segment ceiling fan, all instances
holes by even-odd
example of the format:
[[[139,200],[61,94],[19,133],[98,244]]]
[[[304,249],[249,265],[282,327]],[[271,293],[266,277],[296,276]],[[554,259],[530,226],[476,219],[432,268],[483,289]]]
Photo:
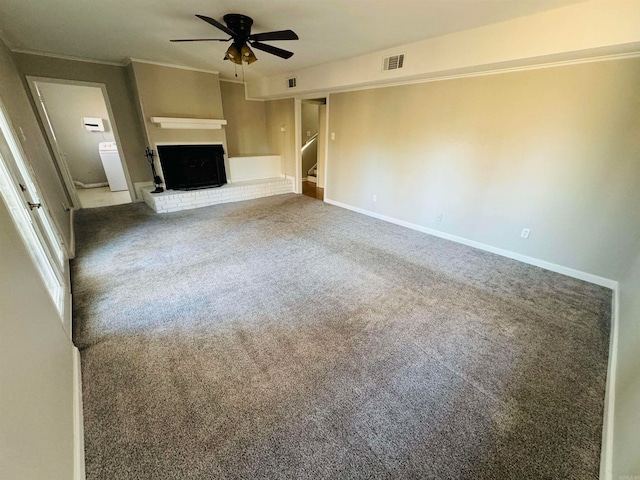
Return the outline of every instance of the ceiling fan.
[[[294,53],[260,42],[264,41],[289,40],[298,40],[299,38],[296,33],[291,30],[285,30],[251,34],[252,18],[241,14],[228,14],[223,17],[225,25],[212,18],[202,15],[195,15],[199,18],[212,25],[230,36],[230,38],[224,39],[202,38],[204,39],[180,39],[170,40],[174,42],[215,41],[226,42],[233,39],[233,42],[226,52],[224,59],[229,60],[238,65],[242,65],[243,61],[250,64],[258,60],[249,46],[276,56],[286,59],[290,58]]]

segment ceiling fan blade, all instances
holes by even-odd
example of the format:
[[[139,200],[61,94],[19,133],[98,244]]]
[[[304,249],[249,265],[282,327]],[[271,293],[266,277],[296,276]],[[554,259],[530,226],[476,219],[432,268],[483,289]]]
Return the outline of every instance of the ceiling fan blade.
[[[226,42],[230,40],[231,39],[171,39],[170,42],[200,42],[215,41]]]
[[[226,26],[218,21],[206,16],[196,14],[196,18],[197,17],[212,25],[233,37],[235,36],[234,32],[231,30]]]
[[[280,31],[276,31],[268,32],[253,34],[248,37],[250,40],[259,41],[265,41],[288,40],[298,40],[299,38],[297,34],[291,30],[282,30]]]
[[[293,56],[293,52],[290,52],[270,45],[257,42],[256,41],[251,42],[251,46],[263,51],[277,56],[282,58],[287,59]]]

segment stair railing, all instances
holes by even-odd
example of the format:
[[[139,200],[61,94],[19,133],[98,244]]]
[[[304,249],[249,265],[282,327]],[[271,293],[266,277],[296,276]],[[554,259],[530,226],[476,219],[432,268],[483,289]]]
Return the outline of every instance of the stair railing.
[[[302,146],[301,151],[304,152],[313,142],[317,140],[318,134],[317,132],[315,135],[314,135]]]

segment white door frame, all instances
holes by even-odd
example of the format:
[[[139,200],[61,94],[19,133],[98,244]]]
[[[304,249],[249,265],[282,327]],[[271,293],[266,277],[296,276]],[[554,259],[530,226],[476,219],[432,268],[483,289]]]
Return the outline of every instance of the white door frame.
[[[2,187],[2,196],[25,245],[58,312],[65,329],[70,337],[71,331],[68,273],[66,269],[67,263],[67,252],[58,226],[52,216],[35,175],[20,143],[3,103],[0,98],[0,130],[4,140],[0,140],[4,153],[0,153],[0,187]]]
[[[294,98],[295,104],[295,151],[296,173],[294,188],[294,193],[302,193],[302,154],[301,150],[302,140],[302,110],[301,106],[303,100],[311,100],[321,98],[325,98],[326,112],[326,117],[325,124],[326,128],[325,143],[325,156],[324,186],[325,196],[326,198],[328,162],[329,154],[328,156],[329,139],[330,135],[329,130],[329,93],[317,93]]]
[[[302,194],[302,154],[301,150],[302,132],[302,128],[301,124],[302,120],[301,98],[297,97],[294,98],[295,132],[294,138],[295,146],[295,170],[294,193],[298,194]]]
[[[102,92],[103,98],[108,112],[109,120],[118,149],[130,196],[132,200],[136,198],[135,191],[130,175],[116,123],[114,117],[107,89],[106,84],[100,83],[53,78],[46,77],[26,76],[27,81],[42,124],[53,151],[54,157],[61,173],[63,182],[70,198],[72,204],[72,208],[77,209],[81,207],[76,191],[75,185],[66,161],[63,155],[54,133],[46,112],[44,109],[38,92],[37,83],[51,83],[76,86],[82,86],[100,88]]]

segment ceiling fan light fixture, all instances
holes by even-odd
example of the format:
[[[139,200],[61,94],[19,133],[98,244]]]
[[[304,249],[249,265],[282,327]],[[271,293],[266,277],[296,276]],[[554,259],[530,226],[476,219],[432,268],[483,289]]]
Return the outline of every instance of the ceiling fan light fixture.
[[[257,59],[257,58],[253,52],[246,43],[241,47],[241,52],[242,60],[246,62],[247,64],[251,64],[258,60]]]
[[[236,43],[232,43],[227,50],[225,55],[225,59],[229,59],[230,60],[234,63],[238,65],[242,65],[242,57],[235,44]]]
[[[254,63],[257,59],[250,46],[267,53],[285,59],[290,58],[294,53],[262,42],[267,41],[298,40],[298,35],[291,30],[282,30],[251,34],[251,28],[254,20],[244,14],[228,14],[223,17],[225,25],[212,18],[198,14],[197,17],[231,37],[226,39],[207,38],[189,39],[176,39],[171,41],[176,42],[233,41],[225,53],[224,60],[229,60],[237,65],[242,66],[244,61],[248,64]]]

